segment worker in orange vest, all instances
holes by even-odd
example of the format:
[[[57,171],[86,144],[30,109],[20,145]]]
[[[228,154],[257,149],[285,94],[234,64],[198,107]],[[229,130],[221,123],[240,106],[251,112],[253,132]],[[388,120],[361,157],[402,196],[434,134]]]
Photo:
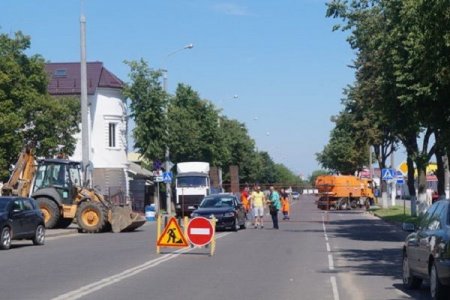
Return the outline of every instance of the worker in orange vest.
[[[243,191],[241,193],[241,202],[243,206],[246,213],[248,213],[250,209],[250,203],[248,199],[249,195],[249,187],[245,187]]]
[[[280,192],[282,209],[283,216],[283,220],[288,220],[290,219],[289,214],[290,207],[288,194],[287,194],[283,188]]]

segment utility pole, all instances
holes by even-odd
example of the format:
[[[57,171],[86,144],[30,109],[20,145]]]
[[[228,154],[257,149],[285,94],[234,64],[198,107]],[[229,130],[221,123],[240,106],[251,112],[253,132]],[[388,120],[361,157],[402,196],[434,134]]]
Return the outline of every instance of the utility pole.
[[[167,213],[169,216],[172,214],[171,201],[171,182],[166,182],[166,207]],[[165,172],[169,172],[173,165],[171,161],[170,160],[170,150],[168,145],[166,145],[165,150]],[[163,88],[166,93],[168,93],[168,72],[167,68],[164,67],[162,71],[163,73]],[[165,59],[164,62],[163,66],[165,66],[167,59],[171,56],[179,52],[180,51],[187,49],[191,49],[193,48],[193,44],[189,44],[181,48],[176,50],[168,54]],[[168,117],[168,108],[167,106],[166,113],[166,121]]]
[[[91,180],[90,167],[90,131],[89,112],[87,92],[87,73],[86,50],[86,20],[85,16],[81,13],[80,22],[80,50],[81,54],[80,63],[80,71],[81,79],[80,77],[81,93],[81,102],[82,136],[82,161],[84,172],[84,185],[87,185],[87,183],[92,184]]]

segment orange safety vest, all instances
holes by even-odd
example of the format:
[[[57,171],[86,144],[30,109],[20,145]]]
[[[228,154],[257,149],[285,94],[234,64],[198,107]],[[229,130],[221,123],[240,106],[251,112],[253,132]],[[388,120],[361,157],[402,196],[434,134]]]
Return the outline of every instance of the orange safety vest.
[[[283,197],[285,198],[282,198],[282,212],[289,212],[290,206],[289,201],[287,197]]]
[[[250,204],[248,200],[248,193],[246,193],[245,191],[241,193],[241,201],[245,210],[248,211],[250,208]]]

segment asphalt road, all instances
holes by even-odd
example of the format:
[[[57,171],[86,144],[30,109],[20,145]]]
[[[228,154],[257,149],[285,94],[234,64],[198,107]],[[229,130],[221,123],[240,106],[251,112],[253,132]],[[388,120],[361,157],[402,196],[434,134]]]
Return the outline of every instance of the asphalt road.
[[[405,234],[394,226],[385,223],[362,211],[331,212],[325,213],[314,207],[314,197],[304,196],[292,205],[291,221],[280,222],[280,230],[272,230],[268,217],[263,230],[250,228],[236,232],[217,232],[216,254],[210,258],[208,248],[179,250],[163,248],[163,254],[155,254],[156,234],[156,224],[152,221],[133,233],[78,234],[72,231],[62,235],[50,234],[45,246],[32,246],[30,241],[16,242],[11,250],[0,252],[0,299],[38,300],[43,299],[246,299],[358,299],[429,299],[426,287],[412,293],[403,290],[401,284],[401,242]]]

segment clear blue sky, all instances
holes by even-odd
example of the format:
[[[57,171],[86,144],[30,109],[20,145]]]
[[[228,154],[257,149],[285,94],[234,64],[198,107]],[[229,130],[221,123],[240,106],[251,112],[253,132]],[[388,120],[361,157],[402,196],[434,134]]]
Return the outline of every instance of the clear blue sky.
[[[13,33],[20,30],[32,37],[31,54],[39,53],[50,62],[68,62],[79,61],[79,22],[81,6],[87,19],[87,61],[103,61],[106,67],[124,81],[128,81],[128,68],[122,61],[145,59],[152,68],[168,68],[169,91],[173,92],[179,82],[191,85],[204,98],[223,108],[223,114],[245,123],[259,150],[268,151],[275,161],[284,164],[297,174],[309,175],[313,171],[320,168],[315,159],[315,153],[320,152],[328,140],[333,125],[329,118],[341,110],[342,89],[354,80],[353,71],[348,67],[355,55],[346,42],[347,33],[332,32],[332,26],[338,21],[325,18],[326,1],[316,0],[236,0],[232,1],[194,0],[133,0],[127,1],[105,0],[84,0],[82,6],[80,0],[0,0],[0,32]],[[181,51],[167,58],[168,54],[190,43],[194,44],[194,49]]]

